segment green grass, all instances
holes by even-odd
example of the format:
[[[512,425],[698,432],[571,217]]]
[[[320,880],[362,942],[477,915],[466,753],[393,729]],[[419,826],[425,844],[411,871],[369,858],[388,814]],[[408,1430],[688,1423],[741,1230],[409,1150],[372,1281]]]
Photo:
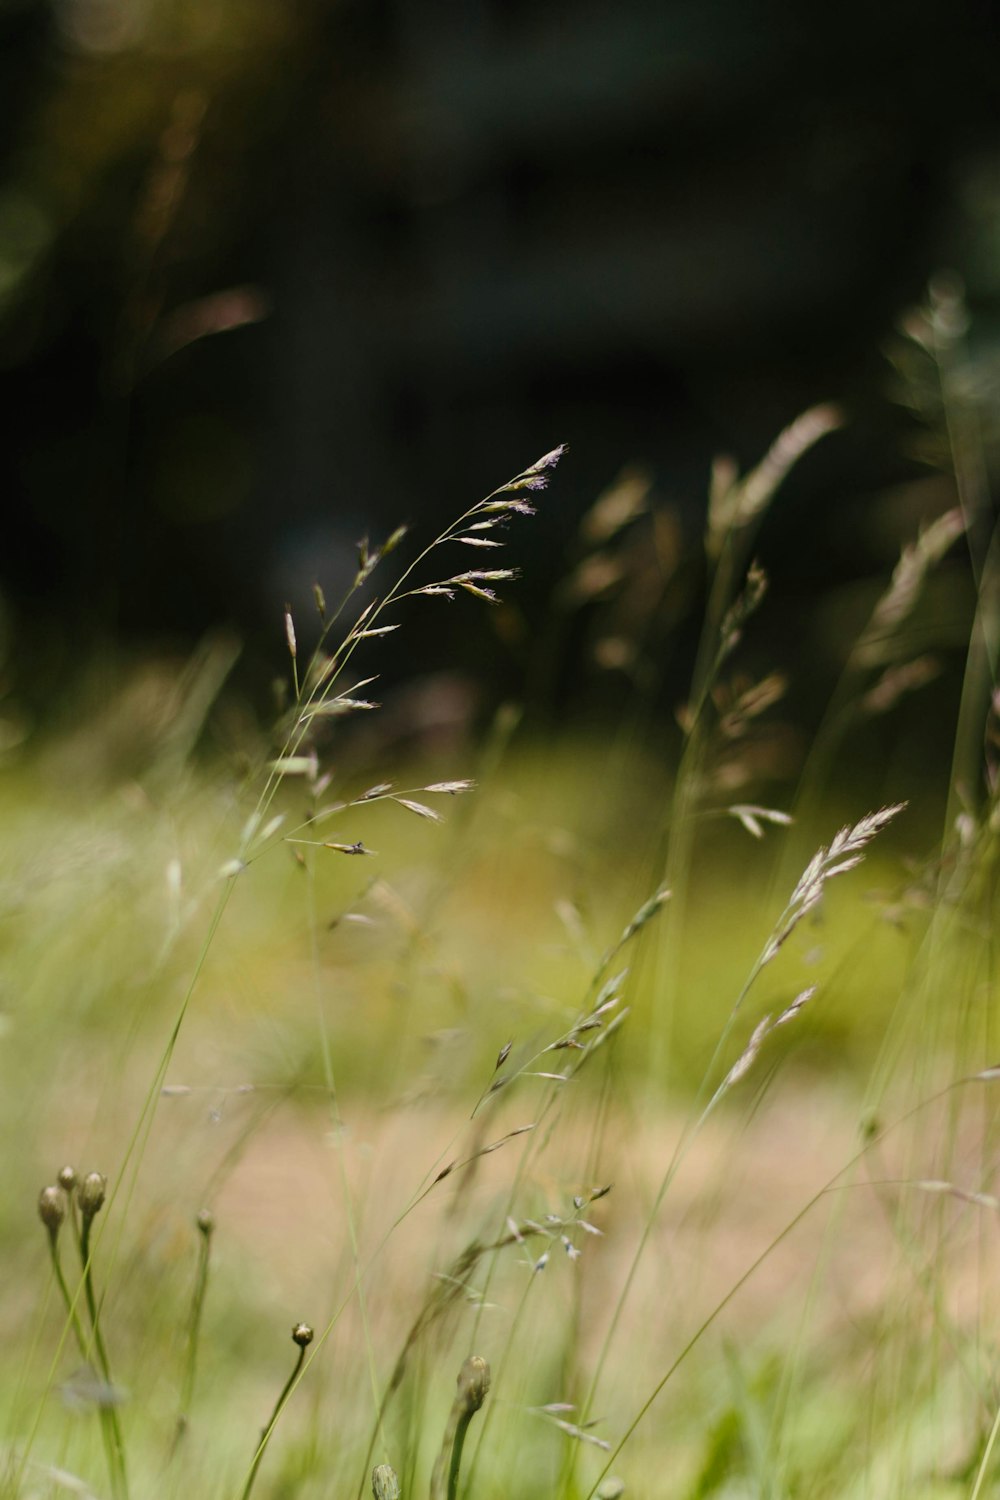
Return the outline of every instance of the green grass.
[[[147,691],[145,721],[114,712],[12,758],[0,783],[5,858],[0,1118],[7,1143],[0,1222],[7,1294],[2,1309],[3,1494],[303,1497],[366,1493],[374,1465],[391,1465],[403,1494],[587,1498],[596,1494],[793,1497],[986,1495],[994,1484],[996,1236],[993,917],[998,818],[994,793],[965,785],[964,822],[953,802],[937,857],[927,835],[947,787],[879,825],[825,776],[807,775],[793,824],[731,810],[759,796],[728,789],[741,745],[753,741],[777,691],[727,687],[764,584],[750,566],[755,528],[789,465],[836,420],[825,409],[794,424],[753,474],[715,489],[707,548],[713,580],[677,765],[635,733],[516,735],[508,718],[457,757],[369,770],[349,728],[380,652],[404,652],[406,608],[511,585],[507,569],[437,562],[528,510],[554,455],[473,507],[355,619],[353,594],[308,664],[289,624],[290,704],[272,744],[248,744],[244,765],[195,750],[225,665],[208,653],[186,678]],[[835,761],[843,712],[904,649],[924,578],[941,556],[926,542],[887,587],[814,746],[807,770]],[[63,1165],[108,1176],[85,1279],[70,1218],[56,1235],[64,1297],[35,1202]],[[957,736],[963,763],[991,692],[989,553]],[[605,499],[580,534],[606,550],[638,518]],[[492,1382],[477,1417],[466,1400],[470,1354],[488,1361]],[[398,538],[359,559],[359,588],[388,575]],[[831,853],[802,873],[843,827],[858,867]]]

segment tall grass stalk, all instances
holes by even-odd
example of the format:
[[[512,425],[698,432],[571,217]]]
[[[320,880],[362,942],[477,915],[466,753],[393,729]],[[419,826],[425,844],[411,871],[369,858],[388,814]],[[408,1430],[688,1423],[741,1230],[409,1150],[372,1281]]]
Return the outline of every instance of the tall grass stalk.
[[[294,1067],[210,1173],[206,1200],[213,1204],[249,1138],[302,1088],[316,1089],[325,1104],[344,1249],[318,1328],[295,1326],[295,1361],[254,1447],[213,1480],[197,1455],[204,1491],[250,1496],[287,1407],[350,1307],[361,1331],[336,1403],[330,1404],[315,1370],[313,1432],[302,1450],[282,1431],[288,1467],[273,1489],[306,1499],[356,1482],[386,1500],[404,1491],[457,1500],[460,1488],[482,1500],[517,1490],[530,1500],[603,1496],[646,1419],[743,1289],[819,1206],[870,1194],[883,1223],[895,1275],[860,1344],[880,1376],[879,1401],[852,1410],[855,1433],[867,1422],[871,1449],[846,1484],[848,1442],[814,1479],[810,1494],[853,1495],[893,1453],[898,1494],[921,1467],[909,1440],[952,1370],[965,1382],[976,1446],[967,1472],[974,1499],[984,1492],[998,1429],[986,1332],[975,1343],[947,1302],[945,1272],[963,1214],[996,1214],[989,1153],[998,1069],[981,1065],[994,1031],[984,993],[993,984],[999,775],[985,795],[951,803],[942,858],[925,875],[932,902],[867,1086],[873,1116],[857,1150],[791,1214],[707,1307],[693,1300],[666,1348],[626,1350],[626,1381],[614,1366],[668,1196],[713,1122],[746,1120],[764,1099],[778,1068],[778,1038],[810,1025],[816,985],[800,985],[763,1016],[762,983],[837,877],[856,868],[903,805],[893,802],[846,825],[789,880],[768,933],[726,1009],[681,1109],[661,1097],[675,1080],[682,946],[688,939],[698,835],[708,816],[736,817],[754,837],[788,815],[749,802],[718,807],[708,793],[721,676],[767,585],[751,554],[755,531],[791,465],[840,421],[827,407],[801,417],[745,479],[717,467],[705,546],[710,593],[683,724],[684,744],[661,849],[663,879],[614,938],[566,919],[576,939],[573,959],[521,988],[539,996],[536,1008],[496,980],[485,943],[471,957],[485,999],[470,1035],[478,1082],[455,1069],[466,1118],[427,1114],[432,1144],[391,1206],[357,1184],[342,1061],[328,1010],[324,863],[370,856],[363,817],[375,808],[435,824],[445,799],[473,790],[471,779],[383,781],[333,799],[326,757],[330,727],[373,708],[370,676],[346,685],[361,652],[401,629],[403,606],[466,595],[491,604],[513,568],[430,569],[442,547],[495,548],[503,523],[528,513],[563,450],[557,449],[469,508],[425,546],[381,595],[368,593],[403,532],[376,549],[360,545],[356,577],[332,613],[317,588],[318,646],[307,655],[290,607],[283,613],[292,699],[245,795],[251,810],[212,883],[201,942],[171,1007],[100,1226],[105,1183],[92,1173],[87,1197],[46,1189],[39,1204],[68,1337],[98,1370],[100,1432],[113,1500],[127,1500],[126,1454],[95,1271],[115,1294],[114,1354],[127,1279],[121,1251],[151,1147],[156,1110],[226,915],[240,919],[239,886],[251,902],[258,865],[283,849],[304,871],[304,895],[293,898],[305,935],[314,1020]],[[710,1463],[687,1485],[672,1453],[657,1480],[685,1500],[704,1500],[744,1481],[775,1500],[796,1493],[795,1406],[812,1398],[806,1331],[818,1283],[817,1269],[791,1345],[786,1340],[763,1396],[756,1383],[757,1349],[732,1343],[727,1367],[743,1445],[717,1486]],[[855,655],[856,681],[899,622],[900,599],[962,533],[974,538],[980,606],[967,664],[954,779],[978,777],[1000,633],[997,537],[982,544],[985,513],[976,475],[963,480],[962,517],[915,542],[875,611]],[[378,959],[408,990],[388,997],[379,1040],[401,1034],[420,980],[437,996],[448,981],[434,929],[446,925],[445,901],[474,867],[470,827],[418,899],[398,957]],[[576,1267],[594,1203],[639,1200],[643,1191],[606,1166],[618,1122],[642,1118],[615,1097],[637,1080],[673,1144],[656,1143],[646,1209],[630,1236],[612,1220],[585,1260],[606,1256],[587,1282]],[[203,1218],[175,1397],[174,1453],[198,1403],[219,1399],[199,1370],[213,1218]],[[445,1361],[473,1346],[489,1353],[466,1360],[435,1462],[432,1394]],[[57,1235],[67,1213],[82,1272],[75,1292],[61,1266]],[[40,1404],[9,1495],[25,1500],[29,1456],[43,1428]],[[642,1020],[641,1061],[626,1077],[616,1043]],[[513,946],[517,923],[502,910],[488,941]],[[923,1030],[908,1074],[899,1076],[907,1025]],[[979,1136],[966,1145],[971,1090],[983,1092]],[[607,1437],[591,1430],[599,1395],[613,1410]],[[439,1204],[432,1245],[421,1248],[419,1218]],[[688,1446],[705,1445],[714,1412],[693,1420]],[[467,1431],[491,1381],[495,1391],[466,1454]],[[647,1317],[658,1338],[666,1321],[657,1283]],[[159,978],[176,948],[179,920],[159,953]],[[577,1129],[571,1155],[560,1157],[557,1130]],[[409,1272],[402,1292],[392,1282],[395,1249]],[[647,941],[656,941],[652,980],[641,969]],[[286,823],[290,788],[306,808]],[[185,1481],[179,1463],[167,1471],[175,1494]],[[320,1411],[335,1411],[335,1449]],[[499,756],[510,726],[498,726],[492,753]],[[630,1476],[636,1494],[651,1481]]]

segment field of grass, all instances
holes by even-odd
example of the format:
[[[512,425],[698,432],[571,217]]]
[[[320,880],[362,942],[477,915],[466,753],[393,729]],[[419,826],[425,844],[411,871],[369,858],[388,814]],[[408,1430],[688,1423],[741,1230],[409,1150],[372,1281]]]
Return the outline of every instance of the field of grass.
[[[0,1371],[4,1496],[312,1497],[369,1494],[492,1497],[973,1497],[996,1493],[998,1407],[994,877],[997,848],[994,547],[973,561],[978,597],[955,744],[976,782],[928,789],[926,805],[852,804],[842,785],[807,775],[795,806],[761,807],[732,788],[733,747],[749,742],[776,695],[773,684],[734,681],[732,666],[767,584],[751,558],[754,528],[792,462],[836,423],[825,409],[800,419],[744,481],[717,474],[706,547],[714,579],[676,765],[634,737],[524,734],[505,712],[478,740],[367,761],[352,725],[367,718],[378,652],[405,653],[405,600],[459,593],[454,610],[513,587],[505,554],[479,550],[529,521],[558,451],[479,502],[407,569],[403,539],[362,559],[340,623],[317,598],[326,633],[308,662],[289,617],[289,702],[273,742],[204,745],[226,648],[210,649],[186,674],[140,673],[101,715],[10,758],[0,786],[4,846],[0,1112],[6,1144],[0,1224],[5,1270]],[[908,663],[906,630],[933,567],[970,525],[961,505],[911,543],[848,659],[842,694],[892,693]],[[604,547],[637,518],[619,494],[590,523]],[[806,768],[836,757],[821,731]]]

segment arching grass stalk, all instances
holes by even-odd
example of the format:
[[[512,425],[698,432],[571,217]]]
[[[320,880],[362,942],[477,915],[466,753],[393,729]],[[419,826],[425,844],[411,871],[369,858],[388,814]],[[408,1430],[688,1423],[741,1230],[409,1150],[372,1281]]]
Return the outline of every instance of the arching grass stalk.
[[[533,496],[546,488],[552,471],[566,449],[562,444],[467,509],[417,555],[383,597],[371,600],[347,631],[340,645],[327,657],[323,649],[350,600],[367,581],[376,565],[394,550],[407,531],[400,527],[373,553],[365,542],[360,546],[358,574],[335,611],[328,616],[322,590],[316,589],[316,602],[322,624],[321,636],[306,671],[300,675],[293,621],[286,610],[285,631],[292,660],[296,702],[277,757],[270,764],[237,859],[224,872],[233,877],[246,868],[250,842],[274,798],[290,763],[304,746],[318,718],[351,707],[348,696],[337,691],[336,683],[360,644],[398,629],[398,622],[376,623],[389,607],[416,596],[454,598],[460,591],[494,604],[498,598],[491,584],[515,577],[515,569],[473,569],[455,573],[420,587],[410,586],[413,575],[429,555],[446,543],[489,549],[501,545],[492,534],[513,517],[534,515]],[[157,1100],[211,948],[236,884],[235,878],[225,878],[196,961],[125,1151],[116,1192],[125,1187],[125,1209],[130,1204],[154,1119]],[[37,1419],[23,1454],[26,1462],[38,1425]],[[121,1230],[111,1250],[111,1264],[117,1259]]]
[[[263,1457],[281,1413],[296,1383],[304,1362],[306,1350],[313,1339],[314,1333],[312,1327],[304,1323],[297,1323],[292,1331],[292,1340],[298,1347],[298,1353],[295,1365],[279,1395],[269,1420],[262,1431],[241,1495],[241,1500],[247,1500],[250,1495]]]
[[[868,845],[906,805],[894,804],[867,814],[852,827],[843,827],[828,844],[817,851],[804,870],[733,1003],[695,1095],[696,1115],[680,1137],[660,1182],[610,1318],[582,1409],[586,1418],[598,1389],[613,1339],[662,1204],[694,1142],[719,1103],[751,1067],[763,1042],[776,1028],[793,1019],[812,996],[814,989],[803,990],[778,1018],[765,1017],[752,1034],[742,1053],[703,1106],[697,1111],[724,1048],[762,971],[775,959],[801,921],[820,903],[827,882],[861,864]]]
[[[419,552],[382,598],[373,598],[346,632],[342,641],[328,656],[325,649],[334,628],[352,598],[366,585],[375,567],[399,545],[408,528],[398,527],[383,545],[371,551],[366,540],[360,544],[357,573],[336,610],[328,616],[321,591],[315,598],[323,629],[306,670],[299,676],[293,623],[286,609],[285,630],[293,665],[295,702],[279,755],[272,760],[255,808],[254,823],[266,815],[284,775],[300,754],[315,727],[315,720],[359,706],[358,700],[340,692],[336,684],[363,641],[384,636],[398,628],[398,622],[379,623],[387,610],[409,598],[423,597],[455,598],[461,592],[494,604],[499,601],[492,584],[516,578],[516,570],[508,568],[479,568],[462,571],[420,586],[411,586],[411,579],[430,555],[445,544],[455,543],[478,549],[503,546],[492,533],[503,528],[514,515],[531,516],[536,512],[530,498],[547,487],[551,472],[566,451],[563,443],[467,509]]]
[[[482,1406],[490,1386],[490,1367],[482,1356],[472,1355],[464,1362],[457,1378],[457,1391],[445,1430],[442,1446],[431,1479],[430,1500],[456,1500],[462,1455],[466,1435],[473,1416]]]

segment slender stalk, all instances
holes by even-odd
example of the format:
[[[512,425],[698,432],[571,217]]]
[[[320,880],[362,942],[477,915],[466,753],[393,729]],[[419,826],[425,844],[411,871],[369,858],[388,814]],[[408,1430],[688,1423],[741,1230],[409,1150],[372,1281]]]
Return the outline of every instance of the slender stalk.
[[[68,1324],[72,1329],[84,1363],[89,1367],[95,1341],[94,1336],[88,1337],[78,1312],[79,1292],[71,1293],[62,1268],[58,1246],[58,1234],[66,1215],[66,1207],[60,1187],[53,1186],[43,1189],[39,1199],[39,1215],[47,1231],[50,1256],[54,1277],[66,1308]],[[124,1496],[124,1463],[116,1414],[110,1406],[102,1402],[98,1406],[102,1438],[113,1494]],[[60,1174],[60,1183],[69,1198],[71,1221],[76,1245],[80,1250],[81,1242],[72,1191],[77,1179],[71,1169],[64,1169]],[[110,1394],[110,1379],[105,1376],[107,1389]]]
[[[49,1246],[51,1262],[55,1279],[67,1311],[67,1315],[82,1357],[85,1361],[89,1360],[89,1347],[83,1327],[80,1321],[75,1299],[70,1291],[62,1269],[55,1236],[50,1234],[49,1239]]]
[[[202,1316],[208,1280],[211,1240],[214,1229],[214,1218],[210,1211],[203,1210],[198,1214],[197,1225],[200,1236],[198,1262],[188,1322],[188,1333],[180,1405],[171,1452],[171,1458],[187,1428],[194,1394]]]
[[[846,1180],[854,1169],[864,1162],[869,1152],[884,1142],[889,1136],[951,1096],[973,1084],[995,1082],[994,1069],[956,1078],[907,1109],[890,1124],[874,1130],[864,1143],[801,1207],[731,1286],[708,1313],[669,1365],[620,1437],[600,1474],[582,1500],[595,1500],[614,1463],[660,1394],[708,1330],[773,1253],[826,1197],[838,1191],[848,1191],[857,1184]],[[983,1473],[996,1436],[1000,1431],[1000,1411],[980,1469]],[[864,1178],[865,1185],[873,1186],[873,1178]]]
[[[92,1266],[91,1233],[94,1219],[104,1202],[106,1183],[102,1175],[95,1172],[86,1177],[78,1190],[81,1218],[79,1242],[84,1298],[92,1333],[92,1343],[105,1390],[105,1398],[99,1406],[102,1427],[106,1432],[112,1490],[118,1500],[127,1500],[128,1489],[124,1442],[118,1413],[114,1405],[114,1386],[109,1359],[101,1327],[98,1299],[95,1292]]]
[[[313,1329],[307,1324],[301,1323],[296,1325],[292,1332],[292,1337],[298,1348],[298,1355],[293,1369],[279,1395],[269,1420],[262,1431],[241,1495],[241,1500],[248,1500],[252,1490],[263,1457],[281,1413],[296,1383],[305,1359],[306,1350],[313,1338]]]
[[[991,1456],[1000,1428],[1000,1407],[997,1412],[990,1431],[988,1439],[977,1474],[970,1500],[977,1500],[980,1494]]]
[[[308,926],[321,1054],[332,1125],[337,1148],[337,1159],[352,1261],[352,1268],[364,1338],[377,1431],[384,1441],[382,1430],[382,1400],[379,1389],[377,1366],[370,1327],[368,1304],[362,1271],[357,1215],[347,1171],[344,1140],[344,1128],[336,1079],[332,1047],[323,1004],[319,947],[314,864],[310,862],[308,869]]]

